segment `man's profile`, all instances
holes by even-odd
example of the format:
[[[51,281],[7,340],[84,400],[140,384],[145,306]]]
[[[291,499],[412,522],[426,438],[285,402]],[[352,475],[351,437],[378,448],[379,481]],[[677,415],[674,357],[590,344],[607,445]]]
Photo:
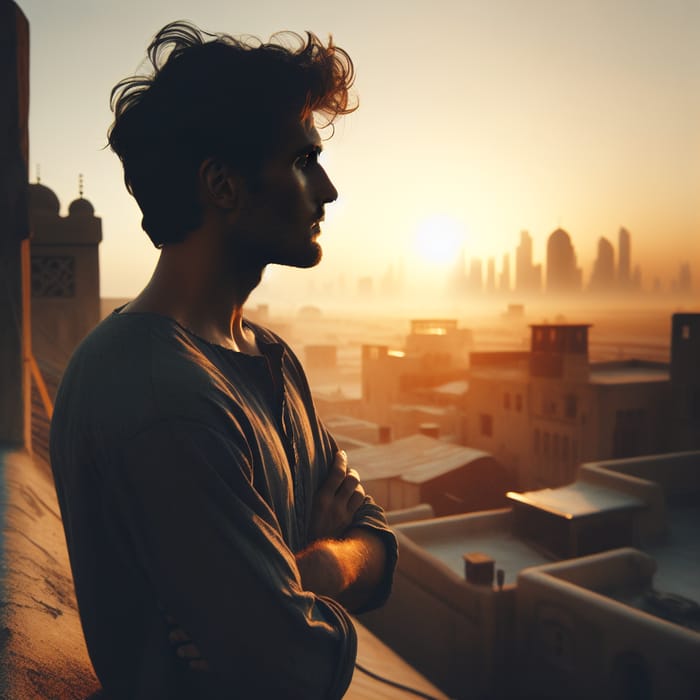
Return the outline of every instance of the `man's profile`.
[[[338,196],[319,160],[321,142],[313,117],[320,114],[327,122],[354,109],[349,99],[354,67],[346,52],[313,36],[284,35],[285,44],[244,42],[225,35],[209,35],[180,21],[163,27],[148,48],[153,74],[125,79],[111,93],[115,118],[108,141],[123,163],[125,183],[143,211],[143,228],[161,252],[152,279],[134,300],[112,313],[78,346],[59,388],[51,434],[51,457],[84,632],[93,665],[108,697],[128,700],[167,698],[340,698],[352,677],[356,640],[349,613],[380,605],[389,594],[398,549],[380,508],[365,494],[357,476],[316,415],[305,375],[296,357],[278,335],[243,318],[243,305],[269,263],[311,268],[320,261],[319,234],[325,206]],[[197,650],[199,666],[179,657],[172,630]]]

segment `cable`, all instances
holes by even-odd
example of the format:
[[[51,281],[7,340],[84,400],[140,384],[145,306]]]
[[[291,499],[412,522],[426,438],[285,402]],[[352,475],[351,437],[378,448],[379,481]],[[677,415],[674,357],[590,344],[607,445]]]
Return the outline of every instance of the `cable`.
[[[389,685],[405,691],[419,697],[429,700],[439,700],[434,696],[423,692],[417,689],[400,683],[384,677],[364,667],[360,664],[356,662],[355,667],[359,670],[372,678]]]

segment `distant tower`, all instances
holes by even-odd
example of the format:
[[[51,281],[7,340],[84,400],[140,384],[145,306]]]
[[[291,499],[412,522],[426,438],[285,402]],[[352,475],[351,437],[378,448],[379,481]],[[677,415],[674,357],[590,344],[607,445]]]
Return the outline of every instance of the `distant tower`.
[[[690,264],[686,262],[680,265],[678,283],[678,292],[682,294],[689,294],[692,290],[692,280]]]
[[[611,243],[605,237],[600,237],[598,244],[598,252],[590,282],[590,287],[591,291],[600,292],[607,292],[612,290],[615,285],[615,274],[614,249]]]
[[[454,265],[447,282],[448,292],[459,296],[463,295],[466,289],[466,281],[465,264],[466,254],[464,248],[462,248],[457,256]]]
[[[93,205],[83,197],[82,175],[79,185],[79,198],[70,203],[68,217],[60,216],[60,203],[54,192],[42,184],[36,183],[29,185],[29,210],[32,229],[31,250],[31,279],[33,343],[37,357],[51,360],[59,364],[66,361],[77,344],[100,321],[100,297],[98,249],[102,238],[101,219],[95,216]]]
[[[478,258],[471,258],[469,280],[468,282],[469,290],[473,292],[479,292],[483,291],[482,261]]]
[[[501,273],[499,280],[499,290],[508,294],[511,290],[510,271],[510,258],[509,254],[504,254],[503,259]]]
[[[589,376],[588,335],[589,324],[582,325],[554,324],[539,324],[531,326],[530,376],[535,377],[571,381],[587,381]]]
[[[495,266],[495,258],[489,258],[487,265],[487,274],[486,289],[488,293],[492,293],[496,291]]]
[[[623,289],[629,288],[631,280],[630,274],[631,266],[631,240],[630,233],[623,227],[621,227],[618,236],[618,249],[619,253],[618,266],[618,280],[619,286]]]
[[[641,269],[638,263],[634,268],[632,279],[632,288],[638,291],[642,289],[642,280]]]
[[[577,265],[575,252],[568,233],[560,228],[550,235],[547,245],[547,293],[560,292],[568,293],[581,291],[581,270]]]
[[[532,239],[528,232],[524,230],[521,233],[520,243],[516,249],[516,272],[515,287],[517,292],[524,293],[540,292],[541,283],[541,267],[532,265]]]

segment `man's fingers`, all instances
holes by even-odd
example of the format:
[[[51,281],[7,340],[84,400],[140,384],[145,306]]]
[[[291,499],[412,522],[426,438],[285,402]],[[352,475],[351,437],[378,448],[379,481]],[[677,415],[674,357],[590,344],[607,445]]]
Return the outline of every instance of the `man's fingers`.
[[[350,514],[354,515],[354,514],[360,507],[364,503],[365,495],[365,491],[362,485],[360,483],[356,488],[354,492],[348,501],[347,507]]]
[[[324,492],[331,495],[334,495],[345,479],[347,471],[347,457],[345,451],[338,451],[332,464],[325,482],[320,487],[319,492]]]
[[[336,495],[341,501],[343,500],[347,501],[351,496],[360,483],[359,473],[354,469],[349,469],[343,481],[337,490]]]

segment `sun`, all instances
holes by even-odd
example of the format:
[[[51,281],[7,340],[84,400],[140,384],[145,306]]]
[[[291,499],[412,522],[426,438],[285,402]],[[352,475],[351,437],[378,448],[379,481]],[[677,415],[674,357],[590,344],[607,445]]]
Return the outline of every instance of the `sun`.
[[[454,218],[444,215],[433,215],[420,222],[417,227],[414,242],[414,252],[417,257],[426,262],[442,266],[452,263],[456,258],[465,241],[465,230],[463,225]]]

